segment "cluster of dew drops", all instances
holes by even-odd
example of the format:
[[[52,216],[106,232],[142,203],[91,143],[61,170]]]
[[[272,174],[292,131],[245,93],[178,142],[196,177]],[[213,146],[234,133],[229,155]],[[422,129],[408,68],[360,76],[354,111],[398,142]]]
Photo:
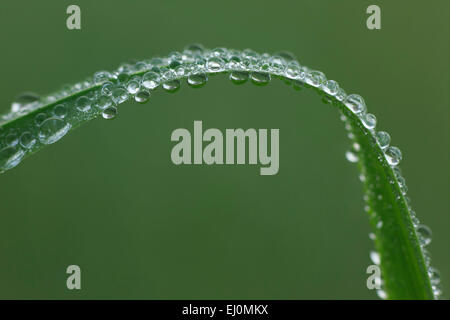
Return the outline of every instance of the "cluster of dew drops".
[[[234,84],[242,84],[249,80],[257,85],[267,85],[273,76],[291,81],[299,86],[305,84],[316,88],[326,95],[332,97],[341,102],[352,112],[357,115],[363,125],[373,136],[383,151],[386,160],[393,170],[398,184],[405,198],[407,187],[398,165],[402,158],[401,150],[394,146],[390,146],[390,137],[387,132],[375,130],[376,117],[368,112],[363,98],[356,94],[347,95],[336,81],[327,79],[324,73],[301,65],[291,54],[284,52],[271,55],[267,53],[260,54],[250,49],[240,51],[226,48],[206,49],[200,44],[187,45],[182,52],[173,52],[165,57],[156,57],[146,60],[124,63],[115,71],[98,71],[92,77],[73,85],[66,85],[59,91],[44,97],[31,93],[23,93],[12,103],[10,112],[0,118],[0,173],[18,165],[26,154],[43,145],[51,144],[59,140],[73,127],[82,122],[100,115],[105,119],[113,119],[117,116],[119,104],[131,99],[139,103],[146,103],[150,98],[153,91],[160,87],[166,92],[175,92],[181,87],[181,80],[186,79],[187,84],[192,87],[202,87],[208,80],[208,76],[219,73],[227,73]],[[37,113],[26,129],[2,129],[1,125],[31,112]],[[427,246],[431,241],[431,232],[429,228],[419,223],[414,211],[410,210],[417,235],[423,247]],[[439,272],[430,265],[429,253],[424,248],[425,258],[436,298],[441,295]],[[353,150],[346,153],[346,158],[351,162],[358,162],[358,144],[354,143]],[[376,252],[372,252],[371,257],[374,263],[380,263],[380,257]],[[53,104],[51,110],[39,112],[40,107]],[[379,294],[384,299],[385,293],[380,289]]]

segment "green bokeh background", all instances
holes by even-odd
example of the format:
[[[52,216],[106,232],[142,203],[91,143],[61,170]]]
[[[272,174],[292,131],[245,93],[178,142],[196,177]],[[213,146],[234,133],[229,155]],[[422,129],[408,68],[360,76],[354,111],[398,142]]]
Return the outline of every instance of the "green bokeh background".
[[[31,298],[220,299],[224,298],[289,299],[376,299],[375,293],[366,288],[366,270],[373,245],[368,238],[369,225],[363,209],[362,190],[355,165],[346,162],[344,155],[350,144],[336,109],[322,103],[312,91],[296,92],[278,80],[263,88],[251,85],[235,86],[221,76],[212,78],[202,90],[184,87],[174,95],[157,92],[145,106],[129,102],[121,106],[116,121],[94,120],[24,162],[16,168],[0,176],[0,298]],[[260,52],[292,51],[304,65],[324,71],[329,78],[338,80],[348,93],[360,93],[366,100],[370,111],[377,115],[379,129],[388,131],[404,155],[403,168],[413,206],[421,220],[432,228],[434,235],[430,248],[434,266],[441,270],[444,288],[450,291],[449,134],[449,1],[280,1],[269,2],[249,1],[43,1],[3,0],[0,5],[1,79],[0,112],[6,112],[15,96],[24,90],[45,94],[103,69],[111,70],[130,58],[145,58],[181,49],[188,43],[199,42],[208,47],[251,48]],[[280,128],[280,170],[277,176],[260,176],[258,166],[175,166],[170,159],[170,133],[177,128],[192,128],[194,120],[202,120],[205,128]],[[82,31],[68,31],[65,24],[67,5],[76,3],[82,8]],[[82,291],[67,291],[65,268],[72,263],[82,268]],[[371,3],[382,6],[382,30],[372,31],[366,29],[366,9]]]

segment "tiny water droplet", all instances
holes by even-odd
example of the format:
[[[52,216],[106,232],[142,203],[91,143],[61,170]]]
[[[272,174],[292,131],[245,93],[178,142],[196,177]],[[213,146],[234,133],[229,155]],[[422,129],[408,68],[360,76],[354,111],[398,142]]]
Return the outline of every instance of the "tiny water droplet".
[[[373,263],[377,265],[380,265],[381,260],[380,257],[379,253],[375,251],[371,251],[370,254],[370,258]]]
[[[376,292],[379,298],[384,300],[387,299],[387,295],[385,291],[380,289],[381,290],[377,290]]]
[[[432,234],[431,230],[428,226],[424,225],[421,224],[420,226],[419,224],[416,230],[419,239],[418,239],[421,245],[426,246],[430,244],[432,240]]]
[[[345,154],[346,158],[349,162],[354,163],[358,162],[359,159],[357,155],[351,151],[347,151]]]

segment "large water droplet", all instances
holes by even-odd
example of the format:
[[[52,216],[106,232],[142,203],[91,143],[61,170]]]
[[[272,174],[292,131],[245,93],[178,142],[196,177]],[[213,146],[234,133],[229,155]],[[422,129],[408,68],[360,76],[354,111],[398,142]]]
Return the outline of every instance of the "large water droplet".
[[[339,86],[337,82],[333,80],[329,80],[324,84],[323,89],[326,93],[333,96],[337,94],[339,89]]]
[[[111,96],[113,100],[116,104],[119,104],[125,102],[129,98],[127,90],[121,87],[117,87],[112,90],[112,92]]]
[[[188,75],[187,82],[191,87],[197,88],[201,87],[205,85],[207,81],[207,75],[204,73],[199,73],[197,74],[193,74],[189,76]]]
[[[35,137],[29,132],[25,132],[20,136],[19,141],[21,146],[26,149],[30,149],[31,148],[35,145],[36,141]]]
[[[111,107],[108,107],[102,111],[102,116],[103,118],[108,120],[113,119],[117,116],[117,108],[113,106],[109,106]]]
[[[230,80],[235,84],[242,84],[246,82],[249,78],[249,73],[244,71],[234,71],[230,73]]]
[[[224,62],[221,58],[217,57],[213,57],[208,60],[206,64],[206,69],[210,72],[220,72],[224,70],[224,66],[225,64]]]
[[[177,91],[180,87],[181,85],[179,80],[174,80],[170,81],[164,82],[162,86],[165,91],[170,92],[172,93]]]
[[[366,111],[366,106],[363,98],[360,96],[356,94],[349,94],[345,99],[345,104],[352,112],[356,114],[359,113]]]
[[[71,127],[71,125],[65,121],[61,119],[57,118],[49,118],[44,121],[40,127],[39,134],[39,139],[41,143],[46,144],[50,144],[54,143],[60,139],[68,132]]]
[[[95,84],[99,84],[107,81],[112,78],[112,74],[107,71],[98,71],[100,72],[96,72],[93,77],[93,80]]]
[[[12,168],[18,165],[22,159],[25,154],[25,152],[21,149],[17,147],[8,146],[0,150],[0,171],[4,171]]]
[[[377,121],[375,115],[368,113],[361,115],[361,120],[364,126],[368,129],[374,129],[376,125]]]
[[[440,272],[436,269],[432,267],[431,267],[429,268],[428,269],[428,274],[430,278],[430,281],[432,285],[436,285],[440,283]]]
[[[112,98],[109,96],[105,95],[101,95],[97,97],[97,98],[94,102],[94,106],[97,108],[102,110],[107,108],[112,105]]]
[[[251,75],[251,79],[254,84],[262,86],[262,85],[266,85],[270,82],[271,78],[270,74],[269,73],[259,72],[252,72]]]
[[[139,81],[135,80],[131,80],[127,85],[127,90],[129,93],[134,95],[135,94],[139,91],[139,87],[140,87]]]
[[[307,73],[305,78],[305,82],[310,85],[316,87],[318,87],[325,83],[326,79],[325,75],[322,72],[318,71],[312,71],[308,73]]]
[[[388,133],[383,131],[380,131],[376,133],[376,138],[378,143],[382,149],[386,149],[389,146],[390,142],[391,139],[389,134]]]
[[[146,90],[140,90],[135,96],[135,101],[139,103],[144,103],[148,101],[150,97],[150,92]]]
[[[15,146],[17,145],[19,141],[18,137],[15,133],[11,133],[7,135],[5,139],[5,143],[10,146]]]
[[[152,71],[145,73],[142,79],[142,86],[143,86],[148,89],[154,89],[158,86],[160,81],[160,77],[158,73]]]
[[[402,159],[402,154],[399,148],[398,148],[394,146],[390,146],[392,147],[388,147],[385,152],[385,157],[387,161],[391,166],[395,166],[399,164]]]
[[[432,240],[432,232],[430,228],[427,226],[422,224],[417,227],[416,232],[418,236],[419,239],[418,239],[421,245],[426,246],[430,244]]]
[[[17,97],[11,105],[11,111],[13,112],[17,112],[24,108],[28,107],[35,103],[39,102],[40,98],[40,96],[34,93],[30,92],[24,92]]]
[[[66,117],[68,111],[66,105],[62,104],[59,104],[55,106],[53,110],[53,114],[57,117],[62,119]]]
[[[82,112],[86,112],[90,110],[91,106],[91,102],[89,98],[85,96],[78,97],[75,103],[77,109]]]

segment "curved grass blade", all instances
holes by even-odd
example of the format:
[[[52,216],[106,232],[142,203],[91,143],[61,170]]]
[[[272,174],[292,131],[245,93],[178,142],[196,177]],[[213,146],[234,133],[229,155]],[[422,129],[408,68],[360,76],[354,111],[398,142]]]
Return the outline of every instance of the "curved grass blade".
[[[113,72],[101,71],[85,81],[66,87],[55,93],[39,99],[31,94],[22,95],[12,106],[12,111],[0,118],[0,173],[13,168],[25,158],[49,144],[54,143],[76,127],[100,115],[107,119],[115,118],[118,105],[130,99],[143,103],[147,102],[155,90],[160,87],[169,92],[177,91],[185,78],[191,87],[202,87],[211,74],[228,73],[231,81],[239,85],[249,80],[258,85],[267,85],[273,77],[278,77],[296,87],[308,87],[313,89],[327,101],[339,109],[353,143],[353,150],[347,153],[347,158],[352,162],[358,163],[365,194],[366,208],[373,231],[371,238],[375,241],[376,253],[372,254],[373,261],[381,267],[383,288],[379,290],[379,297],[391,299],[437,299],[441,294],[438,271],[430,266],[430,260],[425,247],[431,241],[429,229],[419,223],[406,196],[406,184],[398,166],[402,156],[399,149],[389,145],[391,139],[387,133],[375,130],[376,118],[367,112],[363,98],[355,94],[347,95],[337,82],[326,79],[324,74],[301,65],[291,55],[284,53],[275,55],[259,54],[249,49],[241,51],[219,48],[209,51],[198,45],[189,45],[182,53],[174,52],[168,56],[124,64]]]

